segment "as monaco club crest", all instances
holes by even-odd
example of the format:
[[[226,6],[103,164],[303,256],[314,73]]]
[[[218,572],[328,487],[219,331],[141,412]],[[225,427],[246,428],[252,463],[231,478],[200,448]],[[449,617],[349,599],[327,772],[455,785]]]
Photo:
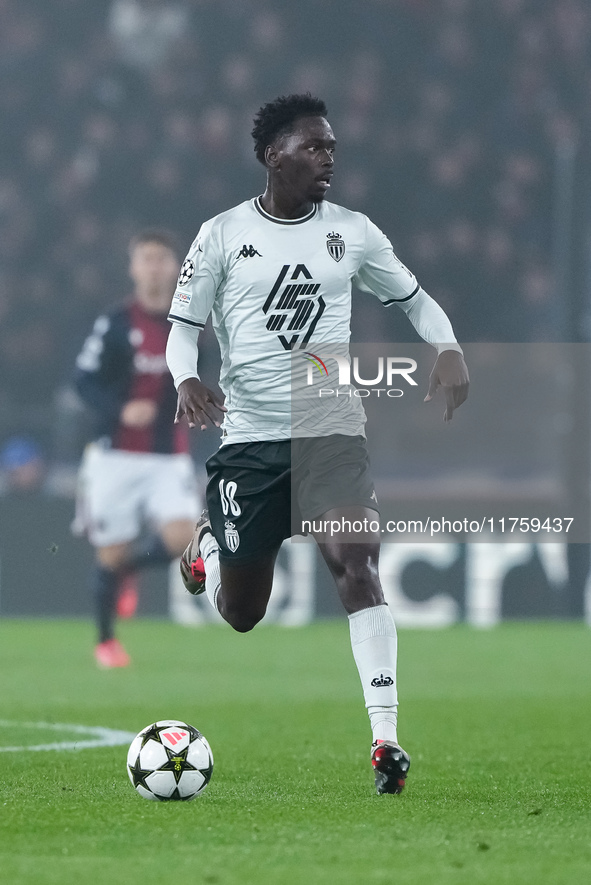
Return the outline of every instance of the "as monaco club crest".
[[[228,520],[225,521],[225,539],[228,549],[233,553],[238,549],[240,541],[239,534],[235,526],[235,524]]]
[[[331,257],[337,262],[341,260],[345,253],[345,243],[339,233],[332,232],[327,235],[328,240],[327,243],[327,249]]]

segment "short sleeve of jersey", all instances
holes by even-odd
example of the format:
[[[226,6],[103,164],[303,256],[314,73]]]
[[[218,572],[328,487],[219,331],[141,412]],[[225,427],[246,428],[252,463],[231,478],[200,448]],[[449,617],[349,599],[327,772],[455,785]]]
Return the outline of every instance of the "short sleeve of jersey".
[[[224,275],[222,255],[210,222],[206,222],[201,228],[185,259],[182,263],[168,318],[170,322],[183,324],[202,330],[211,311],[217,290]]]
[[[387,237],[369,219],[365,218],[366,230],[366,246],[364,255],[358,270],[352,281],[361,290],[373,293],[386,305],[409,300],[418,292],[419,286],[415,277],[395,255],[391,244]]]

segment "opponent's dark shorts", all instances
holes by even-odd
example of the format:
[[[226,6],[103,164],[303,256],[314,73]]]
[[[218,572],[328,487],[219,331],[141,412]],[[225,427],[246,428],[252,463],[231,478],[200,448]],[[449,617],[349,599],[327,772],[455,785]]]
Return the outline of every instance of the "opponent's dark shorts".
[[[302,532],[302,521],[315,519],[335,507],[358,505],[378,510],[377,502],[365,439],[361,436],[332,435],[325,437],[266,442],[241,443],[224,445],[207,460],[207,504],[213,532],[220,546],[220,559],[227,564],[246,562],[279,548],[284,539]]]

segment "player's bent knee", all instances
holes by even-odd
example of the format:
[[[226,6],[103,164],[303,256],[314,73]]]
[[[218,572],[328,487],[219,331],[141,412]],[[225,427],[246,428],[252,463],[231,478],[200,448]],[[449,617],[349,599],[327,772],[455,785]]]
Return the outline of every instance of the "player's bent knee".
[[[217,599],[217,607],[224,620],[238,632],[245,633],[251,631],[265,616],[272,587],[273,562],[258,561],[247,566],[229,567],[222,563],[220,568],[221,584],[221,591]]]
[[[252,631],[257,624],[262,620],[262,617],[255,614],[224,610],[223,615],[224,618],[234,630],[240,633],[246,633]]]
[[[222,616],[227,623],[236,631],[242,633],[250,632],[263,618],[266,612],[266,605],[262,606],[250,606],[246,608],[222,600],[219,609]]]
[[[247,633],[252,631],[258,622],[259,621],[249,621],[242,620],[235,622],[231,622],[230,624],[235,631],[241,633]]]

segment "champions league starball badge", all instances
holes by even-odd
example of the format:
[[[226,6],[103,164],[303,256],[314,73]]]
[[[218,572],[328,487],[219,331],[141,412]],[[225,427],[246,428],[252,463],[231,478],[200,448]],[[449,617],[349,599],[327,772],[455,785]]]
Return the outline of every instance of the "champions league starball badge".
[[[194,274],[195,270],[195,264],[191,259],[187,258],[182,264],[178,280],[178,285],[182,286],[190,281]]]

